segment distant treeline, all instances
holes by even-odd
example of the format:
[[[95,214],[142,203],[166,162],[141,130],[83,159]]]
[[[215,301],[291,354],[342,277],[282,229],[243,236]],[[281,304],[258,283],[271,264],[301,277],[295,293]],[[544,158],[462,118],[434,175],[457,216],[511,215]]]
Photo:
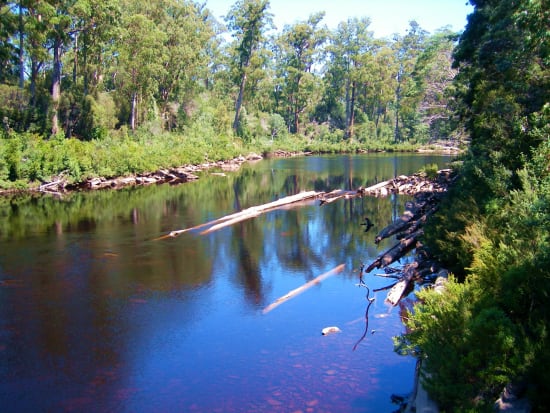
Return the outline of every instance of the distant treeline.
[[[376,38],[369,29],[370,19],[354,17],[340,23],[336,29],[330,31],[323,23],[324,12],[315,13],[306,20],[274,30],[268,0],[237,0],[222,21],[217,21],[204,3],[182,0],[64,0],[58,1],[20,0],[3,2],[0,8],[0,107],[1,133],[30,132],[46,137],[59,134],[84,140],[98,139],[139,129],[155,134],[167,131],[183,133],[196,127],[213,135],[237,136],[245,140],[267,135],[273,138],[289,133],[305,136],[329,136],[333,139],[353,139],[358,142],[424,142],[430,138],[447,138],[458,133],[453,81],[458,71],[452,67],[452,52],[459,35],[444,28],[431,35],[412,20],[405,35],[396,35],[389,39]]]

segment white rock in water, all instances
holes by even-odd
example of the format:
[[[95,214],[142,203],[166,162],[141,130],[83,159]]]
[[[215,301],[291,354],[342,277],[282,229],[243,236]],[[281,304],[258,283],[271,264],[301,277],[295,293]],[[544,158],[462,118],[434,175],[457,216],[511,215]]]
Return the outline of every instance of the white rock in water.
[[[335,326],[330,326],[332,327],[327,327],[322,329],[322,335],[327,335],[340,332],[342,331],[337,327]]]

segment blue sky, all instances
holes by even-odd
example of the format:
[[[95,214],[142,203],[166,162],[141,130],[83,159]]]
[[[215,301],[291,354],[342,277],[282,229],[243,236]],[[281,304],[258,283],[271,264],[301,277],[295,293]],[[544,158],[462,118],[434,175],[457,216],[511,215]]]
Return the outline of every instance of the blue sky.
[[[467,0],[270,0],[270,10],[274,17],[274,22],[280,31],[284,25],[306,20],[313,13],[320,11],[327,12],[323,21],[330,29],[335,28],[339,23],[353,17],[370,17],[371,21],[370,29],[374,31],[375,37],[388,37],[395,33],[404,34],[410,20],[416,20],[422,28],[432,33],[443,26],[450,25],[453,30],[463,30],[466,24],[467,15],[474,11]],[[219,20],[224,21],[221,17],[227,13],[236,0],[206,0],[207,6]]]

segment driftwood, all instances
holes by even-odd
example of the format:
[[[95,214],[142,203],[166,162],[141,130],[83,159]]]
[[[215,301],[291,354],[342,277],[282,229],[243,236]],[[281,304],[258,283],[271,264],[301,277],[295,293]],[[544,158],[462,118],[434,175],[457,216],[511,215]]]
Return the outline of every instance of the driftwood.
[[[366,268],[365,272],[369,273],[371,271],[376,268],[383,268],[389,265],[403,257],[407,253],[415,247],[419,236],[423,235],[423,230],[421,229],[403,239],[392,247],[380,255]]]
[[[403,215],[397,220],[380,231],[375,238],[376,245],[383,239],[394,235],[400,241],[378,256],[364,271],[368,273],[376,268],[384,268],[401,258],[415,247],[417,252],[416,260],[406,265],[399,271],[401,275],[395,283],[377,290],[377,291],[389,289],[386,299],[386,302],[394,306],[398,304],[402,297],[412,290],[414,281],[433,282],[433,276],[443,270],[429,258],[429,254],[422,248],[419,238],[423,233],[422,227],[437,210],[441,192],[444,192],[454,179],[450,170],[440,170],[437,180],[421,182],[414,175],[409,183],[403,182],[402,177],[395,178],[392,183],[394,190],[401,192],[406,192],[411,185],[416,186],[413,202],[407,206]]]
[[[432,207],[429,211],[412,222],[408,227],[408,228],[403,230],[396,235],[396,239],[400,239],[404,238],[420,229],[427,221],[430,216],[434,214],[437,210],[438,206],[437,205]]]
[[[52,194],[59,195],[64,192],[65,187],[68,181],[64,178],[62,178],[51,182],[40,185],[39,190],[39,192],[48,193]]]
[[[397,305],[397,304],[409,286],[414,277],[419,266],[419,263],[415,261],[415,262],[406,265],[403,272],[403,276],[401,280],[396,283],[387,294],[386,301],[393,306]]]
[[[283,296],[279,298],[265,308],[264,307],[263,313],[265,314],[285,302],[292,298],[302,293],[313,286],[318,284],[329,277],[336,274],[342,272],[345,266],[343,263],[333,269],[321,275],[299,287],[289,292]]]
[[[449,179],[439,179],[435,181],[429,181],[419,175],[413,175],[412,177],[402,176],[373,185],[367,188],[361,187],[353,191],[339,189],[328,192],[321,192],[311,191],[289,196],[270,203],[252,207],[193,227],[180,230],[174,230],[156,239],[173,238],[186,232],[207,227],[201,234],[206,234],[242,221],[256,217],[263,213],[291,205],[296,207],[300,202],[315,199],[320,199],[320,205],[328,204],[340,199],[349,199],[368,195],[381,196],[402,191],[409,193],[416,191],[424,192],[427,188],[437,191],[445,191],[444,183]],[[377,240],[394,234],[407,228],[409,223],[413,222],[418,212],[423,210],[428,201],[420,200],[411,207],[415,210],[410,212],[411,216],[403,219],[404,227],[399,226],[378,236]],[[175,176],[180,179],[182,177],[171,170],[163,172],[165,176]],[[401,248],[413,248],[408,244],[410,240],[404,239]],[[99,181],[98,186],[107,184]],[[367,230],[371,228],[367,226]]]
[[[375,243],[378,244],[382,240],[390,236],[402,231],[408,227],[415,216],[414,212],[407,210],[400,218],[380,231],[378,235],[375,238]]]
[[[225,216],[215,220],[211,221],[192,227],[180,230],[175,230],[164,236],[157,239],[162,239],[170,237],[176,237],[184,233],[206,227],[211,227],[201,232],[201,234],[206,234],[222,228],[257,216],[263,213],[293,204],[302,201],[314,199],[319,196],[320,192],[312,191],[308,191],[282,198],[276,201],[261,205],[248,208],[236,213]]]
[[[432,195],[427,195],[424,193],[415,194],[415,198],[414,202],[409,202],[404,213],[394,222],[381,230],[375,237],[375,243],[377,244],[382,240],[396,234],[400,234],[399,238],[403,238],[403,235],[411,234],[420,228],[431,214],[436,211],[438,199],[439,198]]]

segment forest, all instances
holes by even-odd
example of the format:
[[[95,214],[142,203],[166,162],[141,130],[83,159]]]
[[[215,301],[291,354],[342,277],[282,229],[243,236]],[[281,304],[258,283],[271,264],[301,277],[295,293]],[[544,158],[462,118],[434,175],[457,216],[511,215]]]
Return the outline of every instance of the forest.
[[[443,411],[495,411],[494,404],[505,385],[513,389],[514,397],[527,397],[534,412],[546,411],[550,403],[549,373],[550,345],[550,195],[550,10],[547,0],[471,0],[474,11],[454,53],[454,66],[459,69],[456,82],[461,115],[470,138],[470,144],[459,168],[459,177],[440,209],[426,228],[426,243],[431,252],[453,272],[453,278],[444,294],[426,290],[418,294],[420,302],[406,323],[409,330],[401,338],[403,344],[422,358],[425,369],[422,379],[428,391]]]
[[[206,157],[219,159],[241,153],[249,146],[262,149],[282,145],[289,149],[328,150],[332,151],[386,148],[397,144],[408,147],[435,140],[455,140],[464,137],[454,107],[452,51],[459,36],[444,27],[431,35],[412,20],[404,36],[397,34],[390,39],[374,38],[369,17],[354,17],[340,23],[333,31],[323,24],[324,12],[314,13],[305,20],[275,29],[267,0],[236,0],[223,21],[217,21],[204,3],[176,0],[141,1],[115,0],[92,2],[88,0],[48,1],[21,0],[3,3],[0,10],[0,113],[2,138],[16,138],[2,144],[0,182],[6,188],[19,180],[44,181],[63,172],[74,181],[90,175],[123,175],[161,167],[203,162]],[[143,154],[144,144],[153,149]]]
[[[513,384],[520,396],[527,396],[534,411],[543,411],[550,403],[550,332],[550,101],[550,8],[547,0],[469,0],[474,7],[464,33],[453,33],[444,28],[431,35],[412,20],[405,35],[379,40],[368,30],[370,18],[352,18],[330,31],[323,24],[323,12],[277,31],[273,27],[268,0],[237,0],[223,22],[215,20],[206,6],[193,2],[169,0],[41,1],[2,2],[0,10],[0,186],[4,188],[48,180],[62,173],[74,180],[95,175],[114,176],[211,159],[228,158],[254,147],[268,151],[281,145],[305,150],[348,150],[405,147],[437,140],[455,140],[468,145],[456,168],[458,179],[425,230],[425,247],[454,274],[443,294],[426,289],[418,293],[419,302],[406,318],[407,332],[397,339],[400,348],[423,358],[423,383],[443,412],[493,411],[493,404],[505,385]]]

